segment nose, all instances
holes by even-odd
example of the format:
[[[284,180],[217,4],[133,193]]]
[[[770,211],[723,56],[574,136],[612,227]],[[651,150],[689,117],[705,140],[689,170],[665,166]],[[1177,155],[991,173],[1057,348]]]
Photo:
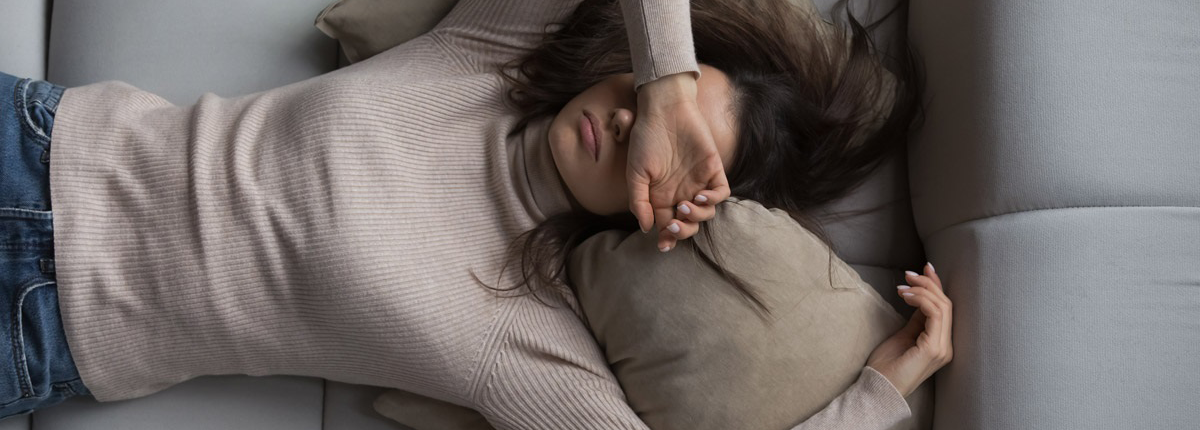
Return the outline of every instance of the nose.
[[[610,122],[615,140],[621,143],[626,143],[634,120],[633,111],[623,108],[618,108],[613,110]]]

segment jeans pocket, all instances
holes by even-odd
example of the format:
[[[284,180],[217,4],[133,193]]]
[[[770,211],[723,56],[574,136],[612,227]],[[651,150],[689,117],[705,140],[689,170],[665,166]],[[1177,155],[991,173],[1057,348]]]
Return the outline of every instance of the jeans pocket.
[[[24,128],[30,138],[42,142],[44,146],[49,143],[56,109],[63,88],[45,81],[29,78],[24,78],[14,87],[14,99],[17,106],[17,111],[21,113],[22,128]]]
[[[54,119],[54,112],[49,109],[39,100],[34,100],[29,103],[25,112],[25,119],[31,128],[39,137],[50,138]]]
[[[71,383],[55,384],[52,390],[41,396],[20,399],[14,402],[6,404],[0,404],[0,420],[10,416],[32,413],[38,410],[47,408],[61,403],[72,397],[78,395],[70,386]]]
[[[6,397],[0,398],[0,402],[12,402],[30,398],[45,398],[57,389],[55,385],[60,383],[59,379],[70,379],[79,377],[69,375],[74,369],[65,342],[65,337],[62,333],[60,317],[58,313],[56,282],[43,276],[37,276],[20,287],[10,297],[12,301],[9,319],[12,354],[8,361],[12,364],[9,378],[15,378],[15,388],[3,392]]]
[[[21,283],[17,289],[8,291],[0,299],[0,307],[8,310],[6,317],[7,330],[0,332],[8,336],[0,347],[0,351],[6,351],[0,370],[0,418],[27,413],[59,404],[72,397],[91,394],[83,384],[67,346],[58,305],[57,283],[52,276],[43,273]]]

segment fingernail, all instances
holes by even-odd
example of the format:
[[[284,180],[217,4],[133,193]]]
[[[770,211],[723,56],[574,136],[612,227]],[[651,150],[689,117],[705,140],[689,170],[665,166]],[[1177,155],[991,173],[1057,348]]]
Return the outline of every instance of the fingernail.
[[[660,251],[665,253],[666,252],[671,248],[669,246],[665,246],[661,248],[660,247]]]
[[[643,233],[648,233],[648,230],[644,229],[644,228],[639,227]]]
[[[702,203],[707,201],[708,200],[706,196],[702,195],[697,195],[695,198],[696,201]]]
[[[906,290],[910,288],[910,286],[906,285],[898,285],[897,288],[901,290]]]
[[[672,232],[673,233],[677,233],[680,231],[680,227],[676,223],[672,223],[668,226],[668,230]]]
[[[927,262],[927,264],[929,267],[931,272],[935,272],[935,271],[934,267],[931,262]]]
[[[912,296],[915,294],[911,293],[902,293],[903,296]]]
[[[683,213],[684,214],[690,214],[690,208],[685,204],[681,203],[678,207],[679,211]]]
[[[914,277],[920,276],[916,273],[911,271],[905,271],[906,274]]]

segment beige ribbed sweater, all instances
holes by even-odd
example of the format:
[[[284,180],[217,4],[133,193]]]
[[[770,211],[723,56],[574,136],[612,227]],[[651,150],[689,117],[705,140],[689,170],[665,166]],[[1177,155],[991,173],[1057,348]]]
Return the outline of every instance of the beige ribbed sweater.
[[[476,409],[500,429],[646,428],[627,403],[598,346],[571,307],[546,308],[528,296],[502,298],[474,283],[468,269],[492,285],[513,285],[519,278],[513,269],[496,283],[505,248],[515,236],[573,205],[550,157],[546,131],[550,117],[514,133],[515,116],[501,101],[507,87],[490,67],[536,44],[546,23],[563,21],[578,1],[463,0],[432,32],[354,65],[286,86],[229,99],[206,93],[192,106],[175,106],[158,96],[117,80],[66,89],[56,116],[50,167],[58,288],[65,333],[82,380],[100,402],[146,396],[200,375],[307,375],[346,383],[393,387]],[[685,0],[623,2],[629,26],[638,85],[677,72],[697,72]],[[884,428],[910,415],[907,404],[893,386],[873,369],[865,368],[859,380],[825,410],[797,428]]]

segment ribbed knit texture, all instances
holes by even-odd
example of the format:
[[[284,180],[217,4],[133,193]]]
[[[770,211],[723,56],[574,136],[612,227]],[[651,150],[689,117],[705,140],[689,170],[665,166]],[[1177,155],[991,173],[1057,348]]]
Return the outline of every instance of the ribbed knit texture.
[[[50,165],[58,288],[65,333],[83,382],[101,402],[143,397],[200,375],[307,375],[348,383],[393,387],[477,409],[500,429],[646,428],[627,404],[597,345],[581,323],[569,297],[557,297],[558,308],[548,308],[528,297],[503,297],[474,283],[470,270],[492,286],[511,286],[520,279],[513,267],[497,278],[509,242],[547,217],[574,207],[555,168],[547,144],[548,117],[514,133],[515,116],[501,101],[507,87],[491,67],[537,44],[546,23],[563,21],[577,1],[463,0],[432,32],[346,68],[275,89],[228,99],[207,92],[192,106],[179,106],[123,82],[111,81],[66,89],[56,115]],[[907,417],[908,407],[895,391],[886,392],[875,378],[851,387],[840,410],[881,422]],[[686,11],[634,6],[646,13],[645,24],[689,42]],[[656,44],[652,76],[699,70],[694,59],[674,58],[684,47]],[[646,44],[634,44],[635,53],[649,52]]]
[[[639,90],[642,85],[664,76],[685,71],[693,71],[697,80],[701,75],[700,69],[695,65],[696,57],[690,23],[690,11],[689,0],[657,0],[653,1],[622,1],[621,6],[630,45],[640,49],[631,49],[631,59],[635,77],[635,88]]]

